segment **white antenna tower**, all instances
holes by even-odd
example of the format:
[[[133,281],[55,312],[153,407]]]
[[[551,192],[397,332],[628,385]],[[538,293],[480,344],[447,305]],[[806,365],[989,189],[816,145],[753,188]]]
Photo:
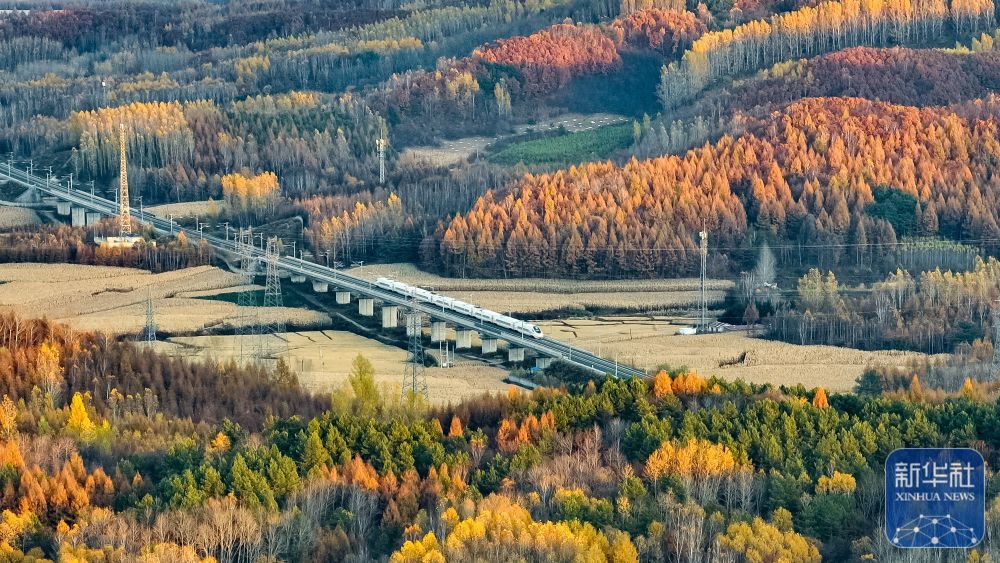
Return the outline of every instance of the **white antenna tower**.
[[[701,268],[700,275],[700,300],[699,307],[700,321],[699,327],[703,330],[707,327],[707,293],[706,289],[707,283],[707,266],[708,244],[708,234],[706,230],[699,231],[700,241]]]
[[[406,317],[408,325],[407,333],[410,333],[407,364],[404,370],[404,378],[402,390],[404,399],[414,400],[418,395],[427,400],[428,393],[424,362],[424,352],[422,340],[422,331],[423,315],[415,308],[415,301]]]
[[[385,165],[386,150],[388,142],[385,138],[383,132],[377,140],[376,143],[378,151],[379,165],[379,184],[385,184],[386,180],[386,163]]]
[[[120,124],[119,135],[120,159],[119,202],[119,233],[121,237],[129,237],[132,233],[132,227],[129,203],[129,194],[127,168],[127,149],[126,128],[125,124]]]

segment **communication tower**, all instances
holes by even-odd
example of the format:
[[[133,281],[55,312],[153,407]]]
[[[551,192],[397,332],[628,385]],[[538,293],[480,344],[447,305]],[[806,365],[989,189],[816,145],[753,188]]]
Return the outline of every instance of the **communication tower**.
[[[388,141],[385,137],[384,132],[382,132],[376,141],[376,145],[378,150],[379,166],[379,184],[385,184],[386,180],[386,153]]]
[[[119,247],[130,248],[142,241],[142,237],[133,235],[133,229],[129,197],[127,165],[127,127],[120,123],[119,133],[120,167],[119,189],[116,193],[119,231],[117,236],[96,237],[94,241],[103,247]]]
[[[130,211],[127,166],[127,149],[126,126],[121,123],[119,131],[120,161],[119,198],[119,235],[123,238],[132,236],[132,228]]]

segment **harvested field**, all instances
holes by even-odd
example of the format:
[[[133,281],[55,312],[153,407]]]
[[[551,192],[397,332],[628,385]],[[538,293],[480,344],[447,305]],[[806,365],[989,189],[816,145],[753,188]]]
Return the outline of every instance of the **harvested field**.
[[[586,309],[614,309],[647,311],[690,306],[697,303],[699,279],[613,280],[605,281],[548,279],[472,279],[446,278],[419,270],[412,264],[379,264],[350,270],[352,274],[371,280],[381,277],[387,277],[434,290],[495,311],[528,314],[554,310]],[[725,290],[734,285],[729,280],[708,280],[710,302],[721,300]]]
[[[26,226],[36,225],[42,222],[34,210],[28,208],[0,206],[0,229],[7,229]]]
[[[450,166],[464,161],[476,154],[482,153],[494,139],[489,137],[468,137],[460,139],[441,142],[440,146],[430,146],[408,147],[402,151],[400,158],[420,162],[425,162],[435,166]]]
[[[230,303],[182,297],[183,292],[215,290],[235,286],[239,277],[214,267],[204,266],[157,274],[135,269],[84,265],[49,264],[0,264],[0,294],[0,308],[11,308],[26,315],[62,321],[82,330],[99,330],[116,333],[136,333],[145,325],[147,297],[152,297],[158,329],[168,332],[189,332],[236,323],[240,317],[239,307]],[[272,315],[293,326],[309,327],[329,323],[327,314],[301,309],[267,309],[264,315]]]
[[[658,311],[695,305],[698,301],[698,291],[640,292],[568,293],[516,292],[488,292],[484,291],[454,292],[448,291],[448,295],[495,311],[528,314],[557,310],[564,311],[583,310],[648,311]],[[712,291],[707,293],[711,303],[722,301],[724,295],[724,291]]]
[[[648,369],[666,363],[673,367],[685,366],[705,376],[717,376],[757,383],[772,383],[778,385],[793,385],[801,383],[808,387],[822,386],[834,391],[846,391],[852,388],[855,380],[868,365],[906,366],[912,361],[927,356],[918,353],[897,351],[870,352],[829,346],[803,346],[748,337],[744,332],[687,336],[675,334],[678,325],[669,324],[669,319],[662,317],[608,317],[595,320],[571,320],[540,323],[546,335],[587,349],[606,357]],[[721,368],[719,363],[725,363],[739,358],[745,354],[743,361]]]
[[[286,340],[288,352],[282,354],[305,388],[318,392],[333,392],[346,383],[353,359],[360,353],[373,363],[376,373],[376,382],[386,387],[389,393],[398,393],[402,380],[407,352],[349,332],[326,331],[284,333],[270,338]],[[489,392],[505,391],[508,386],[501,381],[507,373],[503,370],[472,362],[450,368],[426,368],[429,398],[433,404],[444,404]],[[241,336],[197,336],[193,337],[176,337],[156,344],[157,349],[172,355],[196,358],[210,358],[221,361],[237,357],[239,340]]]
[[[373,281],[379,277],[386,277],[438,291],[532,291],[543,293],[558,293],[562,294],[593,293],[656,292],[692,291],[697,290],[699,281],[695,278],[635,280],[578,280],[535,278],[493,279],[479,279],[447,278],[419,270],[415,265],[407,263],[379,264],[350,269],[351,274]],[[733,282],[727,280],[713,279],[708,281],[708,290],[724,290],[732,286]]]
[[[175,217],[188,216],[199,216],[214,215],[225,209],[227,203],[222,201],[207,200],[209,201],[197,201],[166,204],[145,207],[145,210],[161,217],[166,217],[171,214]]]

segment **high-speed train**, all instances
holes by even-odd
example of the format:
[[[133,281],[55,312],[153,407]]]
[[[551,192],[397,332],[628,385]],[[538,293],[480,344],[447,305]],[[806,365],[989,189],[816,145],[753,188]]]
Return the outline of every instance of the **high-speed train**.
[[[523,335],[535,338],[543,338],[543,334],[540,328],[536,325],[478,307],[474,305],[400,282],[386,278],[380,277],[373,283],[378,287],[445,308],[519,332]]]

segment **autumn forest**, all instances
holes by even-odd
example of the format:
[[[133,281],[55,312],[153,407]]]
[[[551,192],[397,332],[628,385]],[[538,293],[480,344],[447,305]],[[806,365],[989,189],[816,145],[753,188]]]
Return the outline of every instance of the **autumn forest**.
[[[598,325],[639,321],[676,332],[681,323],[706,340],[736,331],[739,339],[823,354],[848,354],[851,383],[834,388],[827,365],[797,365],[796,385],[742,378],[754,364],[748,354],[711,362],[740,376],[713,376],[683,364],[631,358],[647,377],[620,378],[563,361],[537,363],[459,355],[457,365],[431,353],[419,365],[459,372],[473,363],[503,374],[505,384],[443,402],[402,388],[377,351],[334,355],[345,377],[334,386],[307,385],[302,361],[241,362],[227,357],[170,354],[128,335],[0,306],[0,561],[269,563],[278,561],[728,563],[848,561],[987,562],[1000,555],[1000,377],[1000,8],[990,0],[168,0],[0,0],[0,160],[101,197],[117,198],[122,145],[132,203],[195,232],[227,239],[241,226],[280,240],[285,253],[329,267],[417,273],[430,285],[514,284],[507,313],[592,348],[633,341],[632,328],[590,337]],[[885,460],[896,448],[975,448],[986,464],[985,534],[975,549],[914,551],[894,547],[885,530]],[[233,269],[233,258],[202,240],[136,227],[144,242],[125,248],[97,244],[120,227],[115,217],[71,225],[12,182],[1,184],[0,265],[34,263],[137,268],[156,274],[200,266]],[[519,297],[548,282],[594,287],[675,281],[695,293],[701,274],[712,282],[713,299],[675,305],[539,306],[515,310]],[[409,342],[373,334],[372,324],[339,310],[319,330],[370,339],[416,365]],[[242,329],[221,323],[159,336],[232,336]],[[290,308],[316,303],[294,291]]]

